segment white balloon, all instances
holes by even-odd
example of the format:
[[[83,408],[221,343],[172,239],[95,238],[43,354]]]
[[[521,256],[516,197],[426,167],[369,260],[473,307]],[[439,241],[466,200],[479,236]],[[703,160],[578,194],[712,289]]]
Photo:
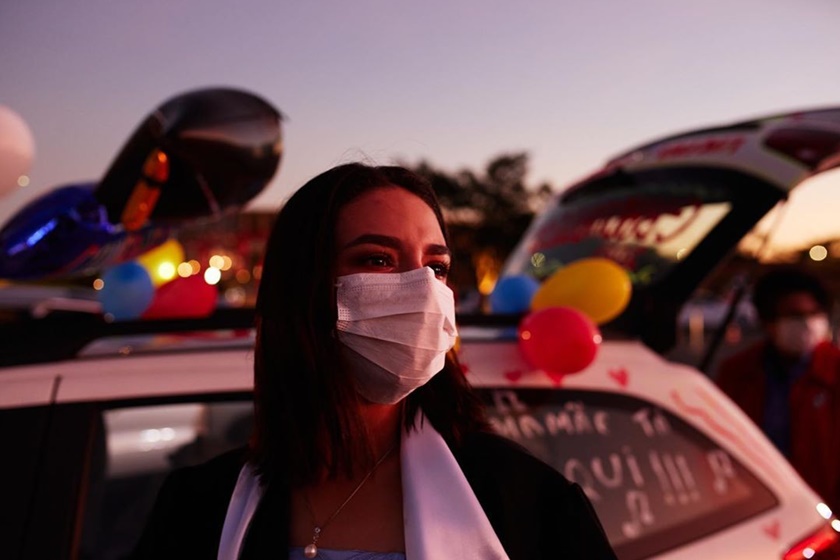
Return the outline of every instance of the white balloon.
[[[6,106],[0,105],[0,196],[4,196],[18,187],[20,177],[27,174],[33,161],[35,147],[33,137],[27,124],[19,115]]]

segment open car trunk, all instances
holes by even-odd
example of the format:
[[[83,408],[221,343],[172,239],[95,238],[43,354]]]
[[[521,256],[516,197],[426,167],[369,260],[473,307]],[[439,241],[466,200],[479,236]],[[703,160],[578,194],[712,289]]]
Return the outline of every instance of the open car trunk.
[[[506,264],[503,275],[527,274],[543,280],[568,263],[587,257],[607,257],[627,268],[633,283],[633,298],[625,311],[603,329],[606,335],[638,337],[657,352],[664,352],[674,344],[678,311],[702,280],[733,250],[742,238],[780,201],[804,179],[840,165],[840,108],[787,114],[673,136],[639,147],[608,162],[604,168],[558,195],[530,227]]]

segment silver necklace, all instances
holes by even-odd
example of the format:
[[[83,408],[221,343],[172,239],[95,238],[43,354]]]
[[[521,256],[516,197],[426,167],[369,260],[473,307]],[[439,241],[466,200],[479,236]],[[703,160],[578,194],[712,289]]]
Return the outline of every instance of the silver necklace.
[[[321,524],[314,527],[311,545],[307,545],[304,550],[304,556],[310,559],[315,558],[318,554],[318,548],[317,543],[322,532],[327,526],[344,508],[353,498],[373,474],[380,465],[390,454],[396,446],[395,442],[376,462],[372,468],[338,508]],[[316,517],[314,511],[305,492],[303,493],[304,501],[314,521]]]

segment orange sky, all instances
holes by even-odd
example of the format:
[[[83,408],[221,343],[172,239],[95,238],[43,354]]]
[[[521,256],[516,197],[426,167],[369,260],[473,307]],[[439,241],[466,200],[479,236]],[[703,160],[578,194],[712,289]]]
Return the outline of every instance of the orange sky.
[[[840,237],[840,169],[835,169],[807,180],[794,189],[787,203],[775,209],[760,222],[754,231],[764,233],[770,228],[776,228],[770,238],[770,244],[767,249],[766,257],[771,258],[775,254],[792,250],[808,248],[814,244]],[[830,255],[836,258],[840,255]]]

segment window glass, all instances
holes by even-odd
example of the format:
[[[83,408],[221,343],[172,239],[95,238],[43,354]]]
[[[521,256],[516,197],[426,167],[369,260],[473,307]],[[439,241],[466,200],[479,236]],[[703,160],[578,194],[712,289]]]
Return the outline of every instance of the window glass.
[[[596,182],[566,198],[538,218],[508,263],[504,274],[529,274],[539,279],[546,278],[559,268],[575,260],[596,256],[610,258],[625,267],[630,273],[634,284],[649,284],[664,276],[678,261],[685,258],[730,211],[732,207],[725,189],[702,181],[693,181],[661,174],[654,180],[611,184],[606,188],[600,188]]]
[[[761,326],[751,300],[751,286],[766,267],[782,264],[797,266],[818,276],[835,298],[840,292],[840,224],[832,203],[840,191],[840,168],[808,179],[794,189],[787,200],[779,203],[743,238],[737,248],[702,284],[682,309],[678,318],[678,343],[668,357],[673,360],[696,366],[701,365],[732,307],[732,319],[721,333],[719,342],[706,367],[707,373],[714,376],[720,361],[752,344],[762,336]],[[836,306],[832,318],[833,332],[837,332],[840,308]]]
[[[762,262],[793,262],[802,261],[823,262],[840,257],[840,228],[834,203],[840,193],[840,169],[835,169],[810,178],[793,189],[787,201],[779,205],[755,226],[751,234],[745,237],[739,247],[739,252],[746,255],[757,256]],[[815,251],[812,256],[811,249],[816,246],[823,246],[827,252]]]
[[[217,455],[245,444],[251,432],[253,404],[246,396],[231,400],[119,407],[103,411],[105,453],[97,464],[92,465],[81,558],[109,560],[126,557],[136,544],[164,478],[171,469],[202,463]]]
[[[520,390],[500,389],[485,393],[493,426],[500,433],[515,440],[582,487],[592,502],[618,556],[625,560],[640,559],[682,545],[774,507],[778,501],[755,476],[715,442],[673,414],[639,399],[617,394],[588,391],[524,389]]]

